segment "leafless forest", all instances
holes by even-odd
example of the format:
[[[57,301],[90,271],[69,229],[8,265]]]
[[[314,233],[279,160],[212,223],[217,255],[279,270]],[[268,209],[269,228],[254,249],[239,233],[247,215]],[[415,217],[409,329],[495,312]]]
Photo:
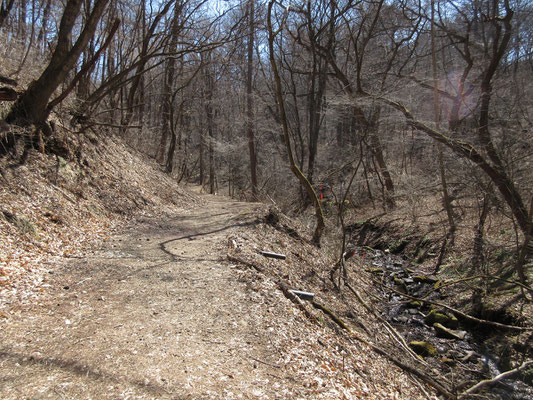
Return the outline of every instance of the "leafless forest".
[[[348,259],[365,246],[388,253],[400,254],[453,287],[451,303],[474,316],[504,324],[530,325],[533,286],[533,4],[527,0],[321,0],[317,1],[259,0],[124,0],[0,0],[0,153],[2,182],[7,182],[5,168],[32,167],[32,154],[41,154],[57,162],[55,184],[62,159],[88,168],[81,137],[97,152],[104,136],[117,137],[133,149],[153,159],[173,182],[199,184],[205,193],[229,195],[237,200],[266,202],[298,220],[308,231],[310,242],[331,254],[330,284],[337,290],[348,287]],[[517,352],[531,356],[531,334],[528,345]],[[14,216],[2,209],[7,221]]]

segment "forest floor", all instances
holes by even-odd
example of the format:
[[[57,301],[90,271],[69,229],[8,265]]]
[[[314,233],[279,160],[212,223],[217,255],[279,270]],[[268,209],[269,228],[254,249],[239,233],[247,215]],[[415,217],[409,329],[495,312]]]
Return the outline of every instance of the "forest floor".
[[[33,302],[11,306],[2,323],[0,349],[0,399],[116,399],[120,398],[139,399],[273,399],[346,398],[407,399],[426,398],[401,371],[359,344],[352,349],[340,349],[333,330],[312,323],[284,297],[272,278],[259,275],[256,270],[231,263],[227,260],[228,251],[237,247],[254,247],[258,240],[248,240],[260,223],[261,205],[237,202],[222,196],[202,195],[200,204],[169,217],[147,217],[139,219],[84,255],[49,266],[48,291]]]

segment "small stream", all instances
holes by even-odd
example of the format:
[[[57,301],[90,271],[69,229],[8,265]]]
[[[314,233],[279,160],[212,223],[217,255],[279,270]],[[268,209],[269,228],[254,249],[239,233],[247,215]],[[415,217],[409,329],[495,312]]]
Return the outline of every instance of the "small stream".
[[[420,354],[424,353],[424,359],[443,376],[456,384],[465,383],[458,388],[458,392],[463,391],[481,380],[493,378],[502,372],[498,364],[498,359],[485,344],[494,331],[490,328],[475,328],[458,320],[449,312],[435,307],[432,315],[428,317],[431,310],[429,306],[412,301],[401,295],[394,293],[390,289],[415,297],[442,302],[440,290],[435,288],[436,278],[424,274],[398,256],[375,250],[371,262],[371,266],[366,270],[372,273],[375,279],[381,281],[381,296],[385,301],[381,309],[383,315],[405,338],[407,342],[422,342],[433,347],[438,354],[425,353],[426,347],[416,350]],[[516,377],[500,381],[483,394],[484,398],[507,400],[524,400],[533,399],[533,387]],[[446,330],[438,331],[433,325],[435,317]],[[456,335],[455,339],[448,335]]]

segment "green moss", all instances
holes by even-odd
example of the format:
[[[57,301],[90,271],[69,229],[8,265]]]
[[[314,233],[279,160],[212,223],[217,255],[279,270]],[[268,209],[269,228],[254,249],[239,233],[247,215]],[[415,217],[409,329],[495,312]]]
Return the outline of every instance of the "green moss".
[[[411,341],[409,344],[415,353],[421,356],[426,357],[434,357],[438,356],[438,353],[434,346],[427,342],[421,341]]]
[[[429,312],[425,318],[424,322],[428,325],[432,326],[433,324],[438,323],[448,328],[452,329],[456,329],[458,326],[458,322],[457,318],[453,316],[449,316],[443,313],[438,312],[433,309]]]

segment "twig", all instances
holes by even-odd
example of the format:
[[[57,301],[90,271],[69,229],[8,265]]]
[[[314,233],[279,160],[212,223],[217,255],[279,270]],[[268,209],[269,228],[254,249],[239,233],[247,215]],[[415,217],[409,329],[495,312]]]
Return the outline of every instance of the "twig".
[[[280,369],[282,367],[280,366],[275,364],[269,363],[253,357],[251,357],[249,358],[255,361],[263,364],[269,366]]]
[[[494,384],[501,380],[508,378],[518,373],[527,368],[531,365],[533,365],[533,359],[525,362],[520,366],[514,369],[502,373],[491,379],[485,380],[479,382],[462,393],[458,397],[458,399],[461,399],[468,395],[473,393],[477,391],[485,386]]]
[[[343,329],[349,332],[350,332],[350,328],[348,327],[344,321],[343,321],[335,314],[330,310],[316,301],[312,301],[312,305],[316,308],[322,311],[326,314],[338,325]]]

